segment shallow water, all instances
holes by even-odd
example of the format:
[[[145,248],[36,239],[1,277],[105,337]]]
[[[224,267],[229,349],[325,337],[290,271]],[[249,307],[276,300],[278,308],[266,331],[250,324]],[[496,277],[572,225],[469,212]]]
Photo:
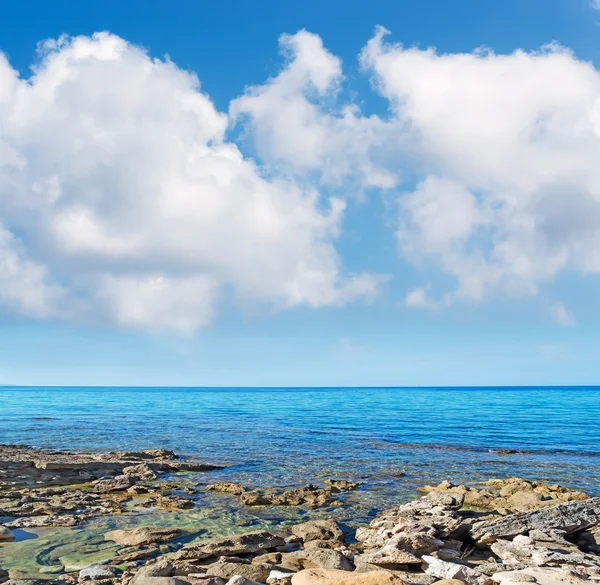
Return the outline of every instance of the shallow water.
[[[82,451],[104,451],[163,447],[214,462],[230,464],[227,469],[207,474],[190,474],[185,479],[190,482],[237,481],[252,487],[284,487],[336,478],[364,481],[362,490],[345,495],[341,505],[330,510],[310,511],[287,508],[246,509],[234,497],[217,494],[202,494],[195,509],[183,513],[148,511],[97,521],[82,529],[41,531],[38,538],[0,547],[0,565],[14,564],[15,554],[35,558],[50,545],[65,541],[52,552],[71,558],[78,543],[101,541],[101,534],[113,525],[128,526],[144,523],[186,526],[205,537],[298,521],[317,516],[333,515],[352,524],[368,521],[377,511],[413,496],[416,487],[445,479],[473,484],[491,477],[519,476],[556,482],[600,496],[600,388],[546,388],[224,389],[150,388],[24,388],[0,387],[0,443],[15,443]],[[519,451],[511,454],[494,453],[497,449]]]

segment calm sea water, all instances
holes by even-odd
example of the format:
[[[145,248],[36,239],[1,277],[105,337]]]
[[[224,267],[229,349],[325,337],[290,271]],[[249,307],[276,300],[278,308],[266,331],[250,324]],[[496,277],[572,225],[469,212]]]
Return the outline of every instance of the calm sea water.
[[[519,476],[558,482],[600,496],[600,388],[424,388],[243,389],[129,388],[0,388],[0,442],[83,451],[104,451],[164,447],[209,461],[229,464],[223,471],[179,476],[178,480],[196,485],[216,481],[238,481],[250,487],[288,487],[335,478],[363,481],[363,489],[343,495],[341,502],[321,511],[279,507],[245,508],[236,497],[200,490],[193,509],[180,512],[135,508],[128,514],[100,517],[76,529],[54,528],[20,531],[19,542],[0,545],[0,565],[30,577],[49,577],[40,571],[45,564],[88,565],[111,557],[103,536],[107,530],[145,525],[178,526],[209,538],[257,528],[272,528],[320,517],[334,517],[350,526],[368,522],[378,511],[414,496],[417,487],[446,479],[471,485],[493,477]]]
[[[557,481],[600,494],[600,387],[573,388],[353,388],[299,389],[110,388],[34,388],[4,387],[0,389],[0,442],[75,450],[97,451],[165,447],[184,454],[232,465],[220,475],[259,486],[287,486],[334,476],[362,480],[374,497],[387,502],[423,483],[447,479],[475,482],[498,476],[519,476]],[[493,453],[500,448],[519,451],[512,454]]]

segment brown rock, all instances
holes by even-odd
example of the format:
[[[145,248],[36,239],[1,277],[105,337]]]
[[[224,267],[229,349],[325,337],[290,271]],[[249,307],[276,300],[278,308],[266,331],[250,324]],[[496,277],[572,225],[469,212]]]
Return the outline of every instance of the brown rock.
[[[326,540],[343,541],[344,535],[337,522],[332,519],[327,520],[315,520],[292,526],[291,531],[294,535],[302,539],[305,543],[310,541],[321,540]]]
[[[365,573],[350,573],[343,571],[328,569],[308,569],[295,574],[292,578],[292,585],[407,585],[406,582],[387,571],[376,571]]]

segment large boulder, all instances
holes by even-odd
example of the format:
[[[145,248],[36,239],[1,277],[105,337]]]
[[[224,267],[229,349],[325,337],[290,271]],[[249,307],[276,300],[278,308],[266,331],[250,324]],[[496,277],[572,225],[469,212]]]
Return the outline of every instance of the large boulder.
[[[144,526],[130,530],[116,530],[108,532],[104,536],[105,540],[113,541],[122,546],[136,546],[166,542],[182,535],[183,531],[176,528],[165,528]]]
[[[511,538],[521,534],[525,534],[534,529],[544,531],[563,530],[568,534],[600,523],[600,497],[585,500],[569,502],[547,507],[533,511],[514,514],[499,518],[475,523],[472,527],[471,534],[473,539],[483,543],[490,543],[500,538]]]
[[[262,530],[191,544],[185,547],[176,553],[171,557],[175,560],[199,560],[212,557],[227,556],[234,556],[244,554],[254,554],[264,552],[269,549],[285,546],[284,539],[269,531]]]
[[[365,573],[351,573],[339,570],[323,569],[309,569],[298,572],[293,576],[291,581],[292,585],[407,585],[406,582],[388,571],[376,571]]]

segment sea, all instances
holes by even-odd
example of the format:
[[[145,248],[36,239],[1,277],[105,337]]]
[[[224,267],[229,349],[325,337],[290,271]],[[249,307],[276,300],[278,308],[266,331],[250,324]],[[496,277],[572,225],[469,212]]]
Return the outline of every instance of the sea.
[[[38,530],[37,539],[11,545],[12,554],[43,556],[44,542],[58,556],[57,537],[63,540],[63,556],[74,556],[82,541],[92,546],[106,529],[149,524],[192,526],[211,537],[262,527],[274,527],[318,517],[334,516],[350,525],[367,523],[375,514],[418,495],[417,488],[445,480],[475,486],[490,478],[520,477],[557,483],[600,496],[600,387],[302,388],[20,387],[0,386],[0,443],[85,452],[165,448],[226,467],[220,471],[186,476],[185,480],[196,486],[219,481],[239,482],[250,488],[291,488],[310,483],[321,485],[327,479],[344,479],[363,483],[358,491],[345,493],[337,504],[327,509],[307,510],[288,508],[245,508],[235,496],[207,492],[200,495],[193,511],[167,512],[151,509],[99,520],[78,530],[75,542],[69,529]],[[0,546],[0,564],[12,564]]]

